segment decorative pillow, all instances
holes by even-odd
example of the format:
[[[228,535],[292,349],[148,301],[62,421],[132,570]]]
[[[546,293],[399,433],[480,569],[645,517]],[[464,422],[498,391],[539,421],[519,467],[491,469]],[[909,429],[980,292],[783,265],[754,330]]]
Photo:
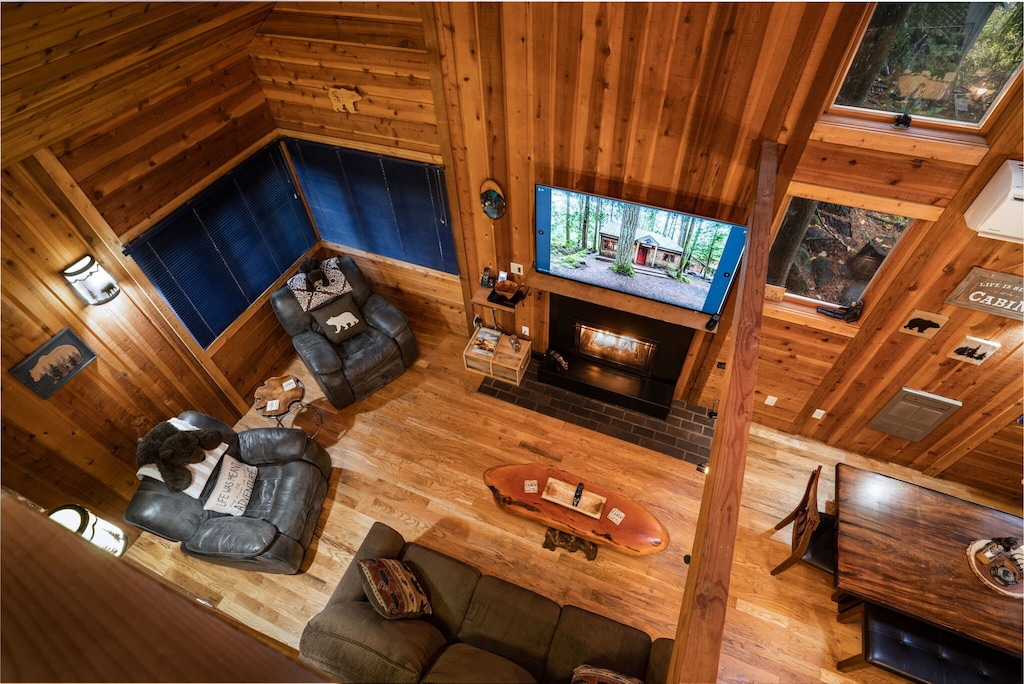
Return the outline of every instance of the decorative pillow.
[[[431,614],[431,609],[426,595],[414,574],[404,563],[397,559],[384,559],[359,560],[363,588],[367,599],[376,611],[386,619],[416,618]]]
[[[571,678],[571,684],[644,684],[642,680],[624,675],[611,670],[596,667],[584,664],[575,668]]]
[[[221,457],[228,448],[228,444],[222,442],[217,448],[205,451],[206,456],[204,460],[198,463],[185,465],[193,474],[192,483],[182,492],[192,498],[198,499]],[[163,482],[163,478],[155,464],[148,464],[138,469],[137,476],[140,480],[145,476]],[[179,418],[173,417],[166,421],[181,431],[198,430],[199,428]]]
[[[317,322],[320,332],[326,336],[331,343],[337,345],[354,336],[365,331],[368,327],[351,294],[347,294],[309,312]]]
[[[328,281],[327,285],[323,285],[310,290],[308,281],[305,273],[299,273],[291,277],[287,282],[287,286],[291,289],[303,311],[309,311],[326,303],[341,295],[349,292],[353,289],[340,269],[338,257],[334,257],[321,262],[320,267]]]
[[[203,508],[210,511],[229,514],[235,516],[240,516],[244,514],[254,487],[258,471],[256,467],[242,463],[230,455],[224,454],[218,479]]]

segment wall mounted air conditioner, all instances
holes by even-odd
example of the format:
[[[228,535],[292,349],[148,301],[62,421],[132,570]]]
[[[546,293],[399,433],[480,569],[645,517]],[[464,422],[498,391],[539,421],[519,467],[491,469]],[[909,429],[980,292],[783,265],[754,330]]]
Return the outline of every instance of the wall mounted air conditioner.
[[[981,236],[1001,240],[1024,244],[1024,162],[1008,159],[999,169],[964,214],[967,225]]]

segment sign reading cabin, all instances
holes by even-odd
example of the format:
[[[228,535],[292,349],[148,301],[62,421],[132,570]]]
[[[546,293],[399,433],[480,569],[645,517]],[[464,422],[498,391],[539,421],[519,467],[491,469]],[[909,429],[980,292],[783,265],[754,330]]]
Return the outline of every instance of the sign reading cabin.
[[[944,302],[974,310],[1024,321],[1024,280],[1021,276],[974,267],[967,276],[954,290]]]

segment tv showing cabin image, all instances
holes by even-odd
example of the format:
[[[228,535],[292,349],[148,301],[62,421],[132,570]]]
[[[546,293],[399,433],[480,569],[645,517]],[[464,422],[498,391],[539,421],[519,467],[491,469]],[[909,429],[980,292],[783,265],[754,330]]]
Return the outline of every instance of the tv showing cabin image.
[[[746,227],[692,215],[550,186],[536,185],[536,271],[713,315],[719,313],[735,275],[746,241]]]

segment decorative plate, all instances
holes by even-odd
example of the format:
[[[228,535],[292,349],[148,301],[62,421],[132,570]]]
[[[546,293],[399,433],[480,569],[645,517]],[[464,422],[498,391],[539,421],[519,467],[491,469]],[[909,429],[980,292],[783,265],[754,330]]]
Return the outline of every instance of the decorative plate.
[[[984,584],[1001,594],[1016,598],[1024,598],[1024,549],[1016,539],[983,539],[972,542],[966,549],[968,563],[973,571]],[[1014,542],[1009,545],[1005,542]]]

